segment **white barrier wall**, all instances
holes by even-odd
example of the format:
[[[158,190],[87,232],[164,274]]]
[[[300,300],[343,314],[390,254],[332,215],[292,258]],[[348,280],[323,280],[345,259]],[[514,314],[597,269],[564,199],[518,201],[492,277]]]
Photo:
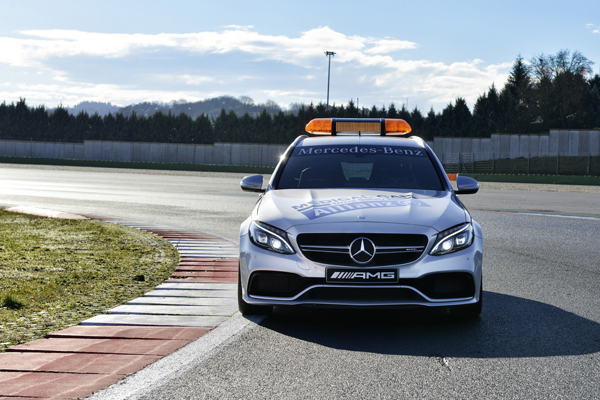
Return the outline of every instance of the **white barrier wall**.
[[[24,157],[47,158],[80,159],[84,159],[84,144],[76,143],[62,143],[44,142],[22,141],[10,141],[0,140],[0,156]]]
[[[489,138],[456,138],[438,137],[434,138],[432,149],[440,157],[444,154],[450,154],[467,153],[475,155],[476,159],[481,160],[508,158],[512,159],[521,157],[525,158],[555,156],[595,156],[600,155],[600,130],[551,130],[548,135],[500,134],[494,134]]]
[[[100,141],[89,140],[82,143],[62,143],[0,140],[0,156],[72,159],[85,160],[137,162],[176,163],[258,166],[274,167],[286,149],[286,145],[224,143],[209,145],[150,143]],[[458,154],[472,154],[476,160],[486,160],[504,158],[524,158],[554,156],[600,156],[600,130],[582,131],[553,130],[547,135],[494,134],[489,138],[458,138],[436,137],[433,142],[428,143],[443,163],[445,157]]]
[[[209,145],[147,143],[96,141],[90,140],[83,143],[62,143],[0,140],[0,156],[72,159],[84,160],[136,162],[177,163],[231,165],[274,167],[288,147],[284,145],[256,144],[221,143]]]

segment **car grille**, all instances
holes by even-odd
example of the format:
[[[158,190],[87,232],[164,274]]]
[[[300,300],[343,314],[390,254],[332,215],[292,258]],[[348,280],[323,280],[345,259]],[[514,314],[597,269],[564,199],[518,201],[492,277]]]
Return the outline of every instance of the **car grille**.
[[[305,233],[298,235],[297,241],[301,251],[310,261],[333,265],[345,265],[380,266],[404,264],[417,260],[421,256],[428,242],[427,236],[415,234],[377,234],[355,233],[350,234],[342,233],[324,233],[314,234]],[[362,237],[371,240],[376,248],[375,255],[369,263],[358,263],[353,260],[350,254],[350,246],[353,241]]]

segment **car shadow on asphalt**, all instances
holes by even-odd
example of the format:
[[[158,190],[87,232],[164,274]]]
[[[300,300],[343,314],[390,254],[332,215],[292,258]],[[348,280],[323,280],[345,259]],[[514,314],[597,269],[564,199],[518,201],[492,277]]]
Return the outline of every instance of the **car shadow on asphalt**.
[[[484,292],[484,304],[481,317],[470,320],[458,319],[425,309],[411,310],[380,310],[330,309],[299,307],[289,307],[275,308],[274,313],[260,322],[262,327],[296,338],[333,348],[354,351],[402,355],[480,358],[541,357],[588,354],[600,352],[600,324],[554,306],[531,300],[493,292]]]

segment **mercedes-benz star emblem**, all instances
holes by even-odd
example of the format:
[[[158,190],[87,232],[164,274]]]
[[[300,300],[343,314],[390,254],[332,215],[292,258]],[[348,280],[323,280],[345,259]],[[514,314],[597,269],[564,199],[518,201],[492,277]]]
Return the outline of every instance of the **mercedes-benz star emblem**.
[[[376,252],[376,248],[373,242],[369,238],[361,237],[356,239],[351,243],[350,248],[350,256],[356,263],[361,264],[366,264],[370,262],[374,257]]]

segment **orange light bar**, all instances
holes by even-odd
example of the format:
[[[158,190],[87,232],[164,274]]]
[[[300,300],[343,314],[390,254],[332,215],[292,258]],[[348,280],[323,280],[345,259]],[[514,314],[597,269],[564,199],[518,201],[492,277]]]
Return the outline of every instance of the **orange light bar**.
[[[310,121],[306,126],[305,131],[315,134],[324,134],[335,135],[339,132],[361,132],[378,133],[382,135],[406,134],[411,132],[411,127],[407,122],[401,119],[367,118],[357,119],[359,118],[318,118]]]
[[[341,132],[381,132],[381,122],[365,122],[357,121],[355,122],[337,122],[336,127],[336,131]]]
[[[305,131],[313,133],[325,133],[332,134],[332,118],[318,118],[310,121],[306,126]]]
[[[404,120],[400,119],[385,119],[385,130],[386,134],[391,133],[405,134],[409,133],[413,130],[408,123]]]

